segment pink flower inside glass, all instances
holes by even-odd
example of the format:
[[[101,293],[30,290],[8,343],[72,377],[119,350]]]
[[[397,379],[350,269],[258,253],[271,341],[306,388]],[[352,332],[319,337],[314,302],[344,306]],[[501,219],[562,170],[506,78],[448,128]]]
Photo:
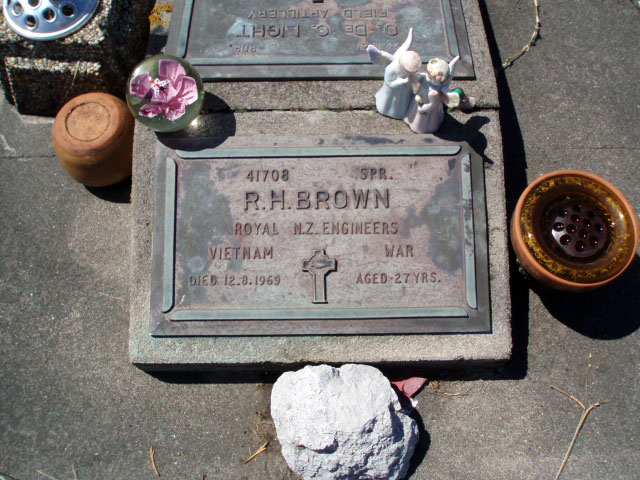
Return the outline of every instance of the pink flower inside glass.
[[[175,121],[185,114],[187,106],[195,102],[198,98],[198,90],[196,80],[186,74],[184,67],[178,61],[167,59],[158,61],[158,78],[154,78],[149,72],[143,73],[132,79],[130,83],[130,94],[139,98],[151,100],[140,108],[139,114],[147,118],[153,118],[161,114],[170,121]]]

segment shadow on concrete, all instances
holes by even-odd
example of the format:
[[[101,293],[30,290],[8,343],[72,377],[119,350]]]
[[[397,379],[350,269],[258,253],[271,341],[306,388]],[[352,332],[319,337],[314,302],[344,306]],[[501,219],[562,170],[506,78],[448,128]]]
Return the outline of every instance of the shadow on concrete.
[[[201,114],[189,125],[183,130],[176,132],[156,133],[159,142],[168,147],[174,149],[190,151],[196,151],[208,148],[213,148],[219,145],[228,137],[236,134],[236,119],[228,104],[218,96],[205,91],[205,99]]]
[[[114,203],[131,203],[131,195],[132,179],[130,177],[116,184],[105,187],[85,187],[89,192],[100,199]]]
[[[253,370],[222,370],[209,372],[181,371],[147,372],[150,375],[160,381],[171,384],[222,384],[267,383],[274,384],[283,371],[297,370],[305,365],[300,366],[278,370],[261,371]]]
[[[411,478],[423,460],[431,444],[431,438],[418,411],[415,408],[410,415],[416,422],[418,427],[419,439],[415,447],[414,452],[411,458],[408,470],[405,479]]]
[[[205,92],[205,96],[204,103],[202,109],[202,113],[231,113],[232,111],[231,107],[221,98],[216,95],[209,92]]]
[[[163,53],[162,51],[166,45],[168,38],[168,34],[164,32],[162,27],[156,27],[150,32],[149,39],[147,46],[147,55],[155,55]]]
[[[467,142],[483,159],[485,163],[493,164],[494,162],[484,154],[487,147],[487,140],[480,129],[491,121],[488,117],[478,115],[470,117],[464,124],[447,114],[445,117],[441,130],[435,133],[435,136],[444,140],[459,142]]]
[[[638,293],[640,289],[640,258],[636,257],[626,272],[618,279],[607,285],[596,290],[584,293],[570,293],[557,291],[535,286],[534,289],[551,315],[571,329],[589,338],[601,340],[611,340],[625,337],[636,331],[640,326],[640,297]]]
[[[485,2],[481,0],[479,4],[486,32],[493,65],[496,73],[496,77],[500,107],[499,115],[502,132],[507,219],[510,219],[519,197],[527,185],[526,170],[527,166],[525,148],[512,97],[500,56],[495,36]],[[528,368],[527,349],[529,337],[529,303],[528,286],[523,276],[519,273],[514,254],[510,248],[510,273],[513,349],[512,359],[496,371],[498,379],[521,379],[526,376]]]

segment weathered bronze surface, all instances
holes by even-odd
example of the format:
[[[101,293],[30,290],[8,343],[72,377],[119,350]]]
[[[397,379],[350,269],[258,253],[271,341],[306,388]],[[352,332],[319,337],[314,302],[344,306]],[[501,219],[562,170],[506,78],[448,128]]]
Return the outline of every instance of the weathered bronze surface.
[[[151,335],[261,335],[490,332],[489,291],[483,161],[465,144],[444,141],[432,136],[409,136],[332,138],[262,137],[232,137],[220,145],[215,139],[177,139],[173,149],[158,146],[154,219]]]
[[[436,56],[449,60],[460,54],[461,59],[456,70],[456,78],[474,78],[474,71],[462,8],[459,0],[301,0],[268,0],[258,1],[239,0],[216,2],[201,0],[176,0],[173,15],[167,53],[185,58],[197,68],[204,80],[284,78],[383,78],[383,68],[371,65],[365,49],[368,44],[373,44],[385,51],[393,52],[402,44],[412,26],[415,33],[412,49],[420,53],[424,61]]]

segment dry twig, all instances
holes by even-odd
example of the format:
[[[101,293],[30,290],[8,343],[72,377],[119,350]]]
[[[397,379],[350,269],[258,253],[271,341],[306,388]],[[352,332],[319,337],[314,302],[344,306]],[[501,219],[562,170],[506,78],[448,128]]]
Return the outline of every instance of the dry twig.
[[[507,68],[513,64],[513,62],[525,54],[530,51],[531,47],[535,45],[536,40],[540,37],[541,24],[540,17],[539,5],[538,0],[533,0],[535,6],[536,22],[533,33],[529,41],[519,52],[512,56],[507,59],[502,65],[503,69]]]
[[[79,59],[78,61],[76,61],[75,69],[73,77],[71,83],[67,89],[63,97],[64,98],[66,99],[71,91],[76,80],[80,66],[81,62]]]
[[[159,471],[158,470],[155,460],[155,450],[153,446],[151,446],[150,449],[150,456],[152,464],[152,466],[155,472],[158,477],[161,477],[161,475]]]
[[[38,473],[43,476],[49,479],[50,480],[58,480],[53,477],[39,470],[37,470],[37,474]]]
[[[582,414],[577,426],[575,432],[559,469],[556,475],[555,480],[559,479],[567,463],[576,442],[579,434],[588,416],[592,410],[607,402],[596,402],[588,407],[584,404],[588,404],[588,388],[589,374],[591,366],[591,362],[589,360],[585,382],[585,403],[581,402],[578,398],[552,385],[549,387],[554,390],[555,390],[564,395],[579,405],[582,410]],[[589,354],[589,359],[591,359],[593,355]]]
[[[100,295],[113,299],[122,301],[123,299],[120,297],[113,296],[102,292],[96,292]]]
[[[275,437],[273,430],[274,426],[272,421],[268,420],[268,414],[261,412],[256,412],[257,417],[252,427],[251,428],[253,432],[259,440],[264,441],[270,440]]]
[[[266,441],[256,452],[243,462],[246,464],[252,460],[260,454],[267,450],[268,444],[269,446],[269,441]]]
[[[442,384],[442,381],[437,380],[430,383],[429,386],[430,387],[427,391],[432,394],[439,396],[446,397],[467,396],[471,390],[471,389],[464,391],[454,392],[450,392],[446,391]],[[452,384],[457,384],[462,382],[455,382]]]

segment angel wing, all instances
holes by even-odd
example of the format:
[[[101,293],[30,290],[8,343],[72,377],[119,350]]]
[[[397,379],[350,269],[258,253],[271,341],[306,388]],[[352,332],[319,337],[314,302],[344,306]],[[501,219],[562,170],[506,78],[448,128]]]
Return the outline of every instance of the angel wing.
[[[448,65],[449,65],[449,70],[450,74],[449,78],[453,78],[455,73],[455,69],[458,62],[460,58],[461,57],[457,56],[451,60]]]
[[[382,51],[377,48],[373,45],[368,45],[366,50],[372,63],[384,66],[388,65],[393,60],[394,56],[386,52]]]
[[[409,31],[407,38],[394,54],[393,57],[396,58],[400,56],[403,53],[409,50],[413,41],[413,28],[410,28]]]
[[[449,93],[449,87],[450,83],[454,76],[456,66],[460,58],[461,57],[457,56],[451,60],[448,65],[449,67],[449,76],[447,81],[443,84],[441,89],[444,93],[448,95]],[[455,108],[458,105],[454,105]]]

